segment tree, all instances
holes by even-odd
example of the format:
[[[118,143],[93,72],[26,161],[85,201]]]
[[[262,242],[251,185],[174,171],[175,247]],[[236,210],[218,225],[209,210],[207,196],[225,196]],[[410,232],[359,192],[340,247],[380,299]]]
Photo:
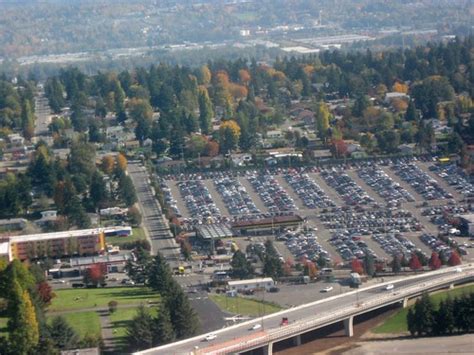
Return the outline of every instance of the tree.
[[[407,327],[411,335],[414,336],[416,335],[416,326],[415,321],[416,323],[415,317],[415,313],[413,308],[411,306],[408,310],[407,317]]]
[[[419,335],[427,334],[431,334],[433,330],[434,322],[434,306],[428,294],[424,293],[421,298],[416,301],[414,309],[414,321],[413,330]]]
[[[413,253],[409,262],[409,266],[411,270],[417,271],[421,269],[422,269],[422,265],[416,253]]]
[[[92,201],[94,208],[103,208],[108,200],[109,196],[108,197],[108,192],[105,185],[105,181],[102,175],[99,171],[95,171],[92,177],[90,188],[90,197]]]
[[[34,115],[29,100],[23,100],[22,105],[21,121],[22,125],[23,135],[26,140],[30,140],[33,137],[34,133],[35,124],[34,123]]]
[[[265,253],[263,262],[264,266],[263,267],[263,271],[264,275],[269,277],[276,278],[280,278],[283,274],[283,270],[282,263],[276,250],[271,240],[267,240],[265,243]]]
[[[171,272],[170,268],[165,259],[159,252],[153,259],[147,270],[148,278],[147,285],[155,291],[159,292],[163,295],[170,291],[171,285],[173,281]]]
[[[135,133],[137,139],[142,143],[143,141],[151,136],[152,120],[153,114],[153,110],[148,101],[148,100],[132,98],[128,103],[129,107],[129,114],[132,119],[136,122]]]
[[[161,307],[157,316],[153,321],[153,346],[163,345],[174,341],[176,337],[168,308]]]
[[[311,280],[314,280],[317,276],[317,268],[315,264],[311,261],[306,261],[304,267],[304,274],[310,277]]]
[[[68,323],[64,317],[60,316],[57,316],[52,319],[50,324],[48,328],[49,333],[56,347],[62,350],[74,349],[77,345],[79,341],[79,336],[75,331]]]
[[[252,265],[247,259],[244,253],[237,249],[233,256],[230,264],[232,268],[232,277],[242,279],[247,279],[252,278],[254,274],[254,270]]]
[[[129,175],[122,173],[120,176],[119,181],[118,188],[121,198],[126,205],[127,206],[131,206],[137,202],[137,200],[136,191],[132,181]]]
[[[351,268],[352,272],[360,274],[363,274],[364,270],[362,262],[359,259],[355,258],[351,260]]]
[[[106,174],[108,175],[112,174],[115,165],[115,161],[114,157],[110,155],[107,155],[102,158],[101,167],[102,171]]]
[[[13,288],[15,289],[15,293],[18,297],[15,303],[13,316],[8,320],[9,340],[12,349],[14,349],[17,354],[30,354],[37,345],[39,341],[39,330],[35,310],[29,294],[27,290],[22,290],[18,282],[14,281]]]
[[[41,302],[45,305],[49,305],[50,304],[52,299],[56,296],[51,287],[46,281],[42,281],[36,285],[37,292]]]
[[[448,265],[452,266],[456,266],[461,264],[461,260],[457,251],[453,250],[450,257],[448,261]]]
[[[96,156],[95,145],[78,141],[72,144],[70,153],[68,161],[68,166],[69,170],[72,174],[85,176],[86,180],[89,180],[92,176],[96,169],[95,160]]]
[[[148,310],[143,306],[145,305],[140,305],[137,310],[136,314],[133,318],[128,324],[126,330],[126,335],[127,343],[132,351],[136,351],[152,347],[153,343],[153,319]]]
[[[117,165],[118,169],[119,169],[124,172],[128,169],[127,168],[128,163],[126,158],[124,154],[123,153],[119,153],[117,156]]]
[[[414,122],[418,120],[418,116],[415,103],[413,100],[410,100],[408,105],[407,110],[405,114],[405,120],[407,121]]]
[[[167,307],[170,312],[170,316],[177,339],[181,339],[195,335],[199,327],[199,320],[187,297],[184,293],[180,285],[179,286],[173,279],[166,298],[166,303]]]
[[[224,121],[220,126],[219,133],[219,141],[220,149],[222,153],[227,153],[237,148],[241,132],[240,127],[234,120]]]
[[[127,273],[131,280],[133,280],[137,284],[144,284],[148,283],[148,273],[149,265],[151,261],[151,258],[148,252],[142,248],[139,247],[134,250],[135,257],[136,255],[136,260],[128,259],[125,269]]]
[[[103,270],[102,264],[97,263],[92,265],[87,269],[86,270],[83,279],[84,279],[84,283],[87,285],[97,286],[105,281],[105,276]]]
[[[429,261],[429,266],[431,270],[436,270],[440,268],[442,264],[440,259],[438,253],[434,252],[432,252],[431,257]]]
[[[392,260],[391,264],[392,272],[397,273],[399,273],[401,270],[402,266],[400,257],[397,255],[395,255]]]
[[[365,273],[370,276],[373,276],[375,273],[375,264],[374,257],[370,254],[367,253],[364,258],[363,260]]]
[[[210,140],[212,141],[208,141],[205,147],[205,151],[204,149],[205,155],[206,155],[210,157],[214,157],[218,155],[219,151],[219,145],[216,141]]]
[[[142,220],[142,216],[139,210],[136,206],[132,206],[130,207],[129,207],[127,215],[128,215],[129,220],[133,227],[134,226],[138,226],[140,225]]]
[[[321,101],[317,104],[315,112],[316,120],[316,127],[317,133],[320,138],[324,140],[326,138],[329,127],[330,114],[328,106],[325,103]]]
[[[208,94],[207,89],[203,87],[200,87],[199,92],[198,98],[199,108],[199,121],[200,125],[201,133],[206,135],[211,133],[212,126],[212,119],[214,115],[211,101]]]

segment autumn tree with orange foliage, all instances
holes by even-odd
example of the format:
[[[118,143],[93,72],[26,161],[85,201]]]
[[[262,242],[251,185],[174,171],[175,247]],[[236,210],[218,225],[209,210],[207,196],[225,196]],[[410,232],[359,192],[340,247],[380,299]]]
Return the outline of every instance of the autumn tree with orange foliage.
[[[219,153],[219,146],[218,142],[210,140],[206,145],[204,151],[206,155],[210,157],[214,157],[218,155]]]
[[[251,77],[251,76],[248,70],[244,69],[240,69],[239,72],[239,79],[241,83],[242,84],[246,86],[250,83]]]
[[[400,93],[404,93],[404,94],[408,93],[408,85],[405,84],[397,81],[393,84],[392,89],[392,91]]]
[[[103,157],[101,163],[101,168],[104,173],[109,175],[113,172],[115,164],[115,160],[113,156],[109,155],[107,155]]]
[[[117,166],[121,171],[125,171],[127,168],[128,163],[126,157],[121,153],[119,153],[117,157]]]

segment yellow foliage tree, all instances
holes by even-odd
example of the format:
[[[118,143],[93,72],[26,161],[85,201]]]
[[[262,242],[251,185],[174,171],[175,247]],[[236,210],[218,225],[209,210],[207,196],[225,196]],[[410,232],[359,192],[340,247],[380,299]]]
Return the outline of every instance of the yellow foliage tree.
[[[104,173],[109,174],[111,174],[113,171],[115,163],[115,159],[111,155],[107,155],[102,158],[101,167]]]
[[[238,144],[241,132],[240,127],[237,122],[233,120],[229,120],[222,123],[219,130],[219,141],[221,152],[226,153],[236,148]]]
[[[211,72],[207,65],[205,65],[201,67],[201,76],[202,84],[205,85],[209,85],[210,81],[211,83],[212,76]]]
[[[34,349],[37,345],[39,341],[39,329],[35,311],[28,291],[22,290],[17,281],[15,281],[13,286],[18,298],[15,313],[11,319],[10,319],[8,327],[10,332],[9,338],[12,349],[14,349],[16,354],[29,354],[34,353]]]
[[[239,76],[240,82],[244,85],[248,86],[249,83],[251,79],[251,76],[248,70],[244,69],[240,69],[242,70],[239,70]]]
[[[401,83],[397,81],[393,84],[392,89],[394,92],[405,93],[405,94],[408,93],[408,85]]]
[[[119,153],[118,157],[117,155],[117,164],[118,168],[124,171],[127,169],[127,163],[128,163],[126,158],[122,153]]]

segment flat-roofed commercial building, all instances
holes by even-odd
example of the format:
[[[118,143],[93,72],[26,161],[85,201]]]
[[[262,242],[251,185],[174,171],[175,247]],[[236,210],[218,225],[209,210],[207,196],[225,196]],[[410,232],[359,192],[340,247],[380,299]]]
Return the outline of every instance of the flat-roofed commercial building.
[[[3,253],[8,252],[8,258],[10,261],[14,259],[24,260],[37,258],[46,256],[53,257],[61,257],[67,255],[97,255],[105,250],[105,236],[103,227],[102,228],[86,229],[60,232],[36,234],[9,237],[8,241],[3,242],[0,249]]]

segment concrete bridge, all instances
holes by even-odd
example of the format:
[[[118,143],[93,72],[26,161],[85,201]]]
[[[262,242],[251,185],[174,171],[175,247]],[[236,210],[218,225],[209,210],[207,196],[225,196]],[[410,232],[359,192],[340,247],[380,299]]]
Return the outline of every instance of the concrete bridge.
[[[346,335],[350,337],[353,333],[353,323],[354,317],[385,307],[395,304],[399,304],[406,308],[408,300],[424,293],[444,288],[450,288],[457,284],[474,280],[474,266],[469,265],[447,268],[429,272],[371,286],[278,312],[273,314],[212,332],[217,336],[215,340],[207,342],[203,340],[210,333],[136,353],[144,355],[173,354],[217,354],[240,353],[258,349],[262,349],[265,355],[272,354],[273,344],[291,339],[296,347],[301,344],[301,335],[339,322],[343,322]],[[250,329],[256,324],[261,324],[261,328],[257,332]],[[280,325],[283,317],[288,318],[288,325]],[[390,290],[385,290],[388,284],[393,284],[394,288]]]

